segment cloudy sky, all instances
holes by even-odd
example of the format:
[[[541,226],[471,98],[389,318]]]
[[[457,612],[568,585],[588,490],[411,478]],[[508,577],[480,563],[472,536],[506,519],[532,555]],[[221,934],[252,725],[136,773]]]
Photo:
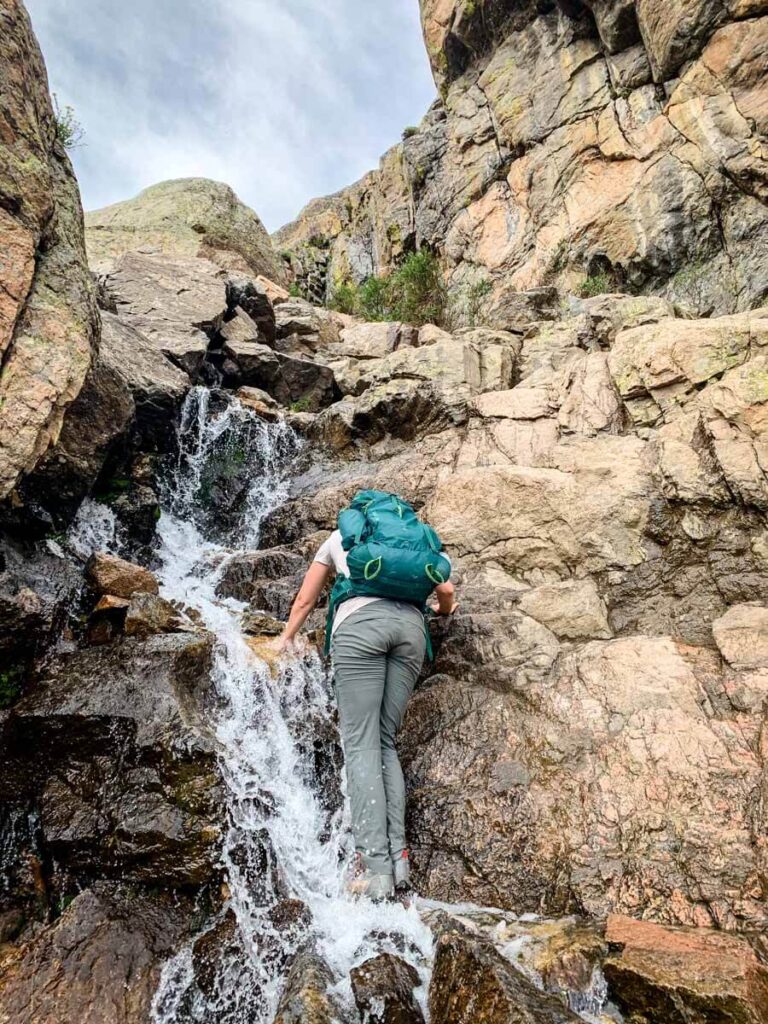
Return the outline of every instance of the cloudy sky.
[[[151,183],[172,177],[205,176],[228,182],[260,215],[271,231],[293,218],[308,199],[340,189],[371,169],[406,126],[418,122],[435,95],[420,32],[417,0],[178,0],[26,0],[47,63],[51,85],[61,104],[72,104],[88,136],[73,156],[87,210],[132,196]]]

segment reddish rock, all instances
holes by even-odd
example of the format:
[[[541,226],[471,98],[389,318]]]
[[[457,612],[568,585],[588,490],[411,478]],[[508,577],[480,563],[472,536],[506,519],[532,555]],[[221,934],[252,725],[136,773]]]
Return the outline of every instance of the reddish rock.
[[[604,967],[611,998],[618,1005],[629,1024],[749,1024],[760,1024],[768,1018],[768,971],[746,939],[736,935],[703,929],[675,929],[618,915],[608,917],[606,936],[609,943],[623,946],[622,951],[607,960]]]
[[[86,570],[89,581],[96,592],[102,595],[108,594],[118,597],[129,598],[138,593],[158,594],[159,588],[155,576],[148,570],[110,554],[100,552],[93,555],[89,561]]]

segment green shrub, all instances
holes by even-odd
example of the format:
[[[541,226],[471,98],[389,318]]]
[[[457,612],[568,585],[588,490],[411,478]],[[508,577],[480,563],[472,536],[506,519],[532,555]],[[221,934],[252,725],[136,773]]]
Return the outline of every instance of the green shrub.
[[[296,282],[292,282],[289,287],[289,295],[294,298],[304,298],[303,292],[300,287]]]
[[[341,313],[352,315],[356,313],[358,298],[358,288],[354,285],[350,283],[343,283],[335,288],[328,303],[329,308]]]
[[[75,115],[74,108],[70,105],[60,106],[57,96],[53,93],[52,97],[57,139],[66,150],[70,150],[82,146],[85,135],[85,130]]]
[[[419,129],[415,126],[408,126],[403,130],[402,135],[403,140],[406,140],[418,134]]]
[[[589,298],[608,293],[614,290],[615,284],[610,274],[602,271],[601,272],[587,276],[580,286],[579,291],[580,298]]]
[[[338,311],[353,314],[370,321],[399,320],[418,326],[428,323],[444,326],[449,318],[449,300],[437,257],[427,249],[407,255],[397,268],[388,275],[368,277],[360,286],[348,283],[337,286],[328,305]]]
[[[463,303],[466,322],[469,327],[476,327],[480,325],[482,321],[481,313],[484,299],[492,290],[492,283],[489,279],[485,278],[470,285],[466,290]]]

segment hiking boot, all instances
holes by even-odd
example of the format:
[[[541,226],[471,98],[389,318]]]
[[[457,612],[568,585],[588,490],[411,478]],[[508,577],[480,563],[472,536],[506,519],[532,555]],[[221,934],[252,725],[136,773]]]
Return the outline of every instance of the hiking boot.
[[[395,889],[398,894],[408,893],[411,889],[410,880],[409,853],[406,848],[393,862],[394,872],[394,881]]]
[[[392,898],[395,892],[394,879],[392,873],[374,873],[366,865],[361,855],[357,853],[351,867],[346,883],[346,889],[352,895],[358,897],[362,896],[375,901],[387,900]]]

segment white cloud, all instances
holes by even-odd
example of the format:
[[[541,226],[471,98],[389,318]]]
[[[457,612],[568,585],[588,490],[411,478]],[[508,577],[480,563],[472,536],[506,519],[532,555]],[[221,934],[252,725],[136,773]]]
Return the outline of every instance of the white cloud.
[[[420,34],[417,0],[242,0],[236,6],[228,0],[135,0],[130,4],[109,4],[104,0],[79,0],[76,11],[69,0],[27,0],[47,63],[52,90],[74,107],[87,132],[86,145],[73,155],[87,209],[128,197],[155,181],[196,174],[229,182],[273,230],[295,215],[306,201],[349,184],[371,168],[406,125],[418,121],[435,95]]]

